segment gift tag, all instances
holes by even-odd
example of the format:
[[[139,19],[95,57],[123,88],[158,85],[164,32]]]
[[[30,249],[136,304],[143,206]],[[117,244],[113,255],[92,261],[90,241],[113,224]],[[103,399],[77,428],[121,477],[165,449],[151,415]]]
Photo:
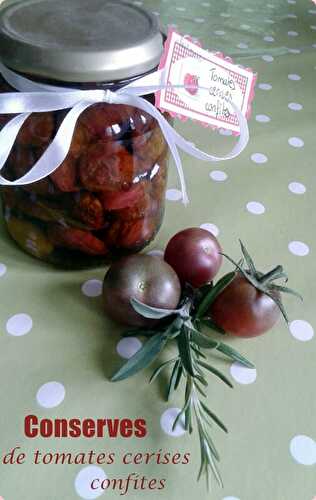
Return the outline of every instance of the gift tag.
[[[254,95],[254,88],[256,81],[256,75],[249,68],[245,68],[235,65],[230,58],[226,57],[219,53],[208,52],[192,41],[191,37],[183,36],[174,31],[170,31],[165,45],[164,52],[159,68],[162,72],[162,84],[169,86],[156,93],[156,106],[163,111],[167,111],[173,116],[185,120],[189,118],[199,121],[204,125],[231,130],[235,135],[240,133],[237,117],[231,102],[240,109],[243,115],[249,118],[251,110],[251,105]]]

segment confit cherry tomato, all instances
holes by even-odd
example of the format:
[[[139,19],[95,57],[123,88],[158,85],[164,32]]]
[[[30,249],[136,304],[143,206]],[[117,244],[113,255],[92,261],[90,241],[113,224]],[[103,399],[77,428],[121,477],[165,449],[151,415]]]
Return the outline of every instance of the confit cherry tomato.
[[[172,309],[176,308],[179,302],[181,293],[181,286],[178,277],[172,268],[160,258],[142,254],[138,255],[132,255],[119,260],[111,266],[104,279],[103,292],[103,303],[106,314],[112,319],[120,323],[132,326],[146,326],[151,325],[157,321],[146,319],[135,311],[130,302],[130,298],[135,298],[148,305],[158,308],[163,308]]]
[[[106,210],[118,210],[131,207],[135,205],[138,201],[144,197],[144,190],[143,185],[138,183],[131,187],[130,189],[121,191],[104,192],[102,199],[104,208]]]
[[[211,307],[209,312],[212,319],[216,324],[232,335],[240,337],[253,337],[261,335],[272,328],[275,324],[280,316],[280,311],[274,300],[251,284],[247,279],[238,273],[233,280],[216,298]],[[274,291],[275,297],[280,298],[280,293]]]
[[[216,238],[209,232],[200,228],[188,228],[176,234],[169,242],[166,248],[164,258],[176,272],[182,284],[187,283],[197,288],[213,280],[221,265],[222,261],[221,248]]]
[[[92,145],[87,149],[85,154],[80,158],[79,173],[81,182],[86,189],[93,192],[106,191],[118,191],[129,187],[132,183],[134,175],[134,161],[132,156],[123,146],[118,143],[106,142],[100,142]]]
[[[77,183],[77,174],[76,161],[72,156],[68,154],[64,161],[62,163],[57,169],[57,170],[50,175],[50,177],[54,184],[60,191],[65,192],[74,192],[79,190]]]

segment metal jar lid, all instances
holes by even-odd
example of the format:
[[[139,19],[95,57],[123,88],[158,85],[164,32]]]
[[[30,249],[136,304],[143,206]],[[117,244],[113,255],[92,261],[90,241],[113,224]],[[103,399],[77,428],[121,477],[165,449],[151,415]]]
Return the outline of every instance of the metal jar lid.
[[[0,7],[0,59],[8,66],[20,72],[66,82],[110,82],[131,78],[151,70],[158,65],[163,49],[163,39],[156,17],[145,10],[120,0],[19,0]]]

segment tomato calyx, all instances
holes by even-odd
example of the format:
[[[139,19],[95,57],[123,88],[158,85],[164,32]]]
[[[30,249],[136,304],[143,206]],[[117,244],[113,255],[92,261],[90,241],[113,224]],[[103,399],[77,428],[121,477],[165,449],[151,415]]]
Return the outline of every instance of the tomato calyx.
[[[294,290],[286,286],[275,283],[282,278],[286,284],[288,280],[287,274],[284,270],[282,265],[278,265],[268,272],[267,273],[263,273],[257,270],[253,260],[242,241],[240,239],[239,242],[241,247],[242,257],[241,261],[237,262],[227,255],[223,253],[221,254],[235,266],[235,273],[240,273],[252,285],[258,290],[271,298],[278,307],[287,324],[289,323],[289,319],[281,298],[281,293],[291,294],[302,300],[303,300],[302,296]]]

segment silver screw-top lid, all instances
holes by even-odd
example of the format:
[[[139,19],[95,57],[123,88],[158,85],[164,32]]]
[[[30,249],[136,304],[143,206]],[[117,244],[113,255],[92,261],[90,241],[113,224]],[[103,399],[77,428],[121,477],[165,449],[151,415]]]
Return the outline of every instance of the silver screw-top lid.
[[[129,3],[119,0],[19,0],[0,7],[0,59],[8,66],[20,72],[66,82],[110,82],[131,78],[151,70],[159,63],[163,48],[163,39],[156,17],[145,10]]]

